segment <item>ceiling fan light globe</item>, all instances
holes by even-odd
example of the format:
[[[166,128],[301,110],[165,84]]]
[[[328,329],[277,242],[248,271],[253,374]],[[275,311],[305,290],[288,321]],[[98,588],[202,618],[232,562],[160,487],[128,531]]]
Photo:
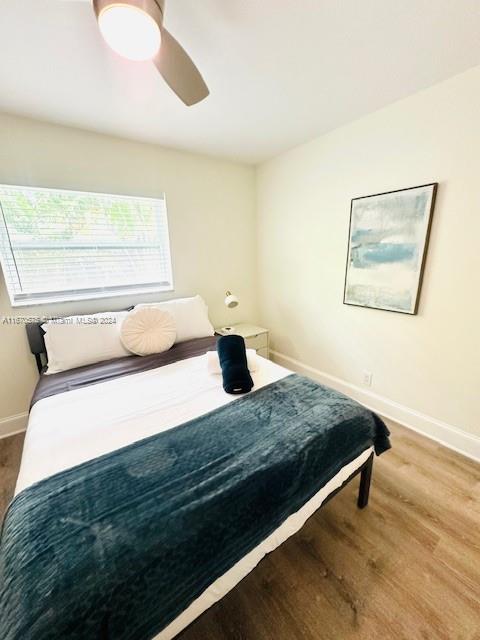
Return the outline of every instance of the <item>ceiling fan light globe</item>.
[[[119,3],[115,3],[104,8],[98,16],[98,22],[101,33],[106,42],[116,53],[130,60],[139,61],[151,60],[158,52],[161,44],[161,32],[158,24],[148,13],[135,6]]]

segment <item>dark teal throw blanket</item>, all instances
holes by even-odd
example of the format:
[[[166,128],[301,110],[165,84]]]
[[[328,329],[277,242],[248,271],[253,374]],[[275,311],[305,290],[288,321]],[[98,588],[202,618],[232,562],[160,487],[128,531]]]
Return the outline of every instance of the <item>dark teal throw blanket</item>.
[[[295,374],[190,422],[58,474],[27,488],[12,501],[4,524],[0,552],[0,639],[10,640],[151,640],[210,585],[303,505],[345,465],[373,444],[378,454],[389,448],[388,431],[380,419],[351,399]]]

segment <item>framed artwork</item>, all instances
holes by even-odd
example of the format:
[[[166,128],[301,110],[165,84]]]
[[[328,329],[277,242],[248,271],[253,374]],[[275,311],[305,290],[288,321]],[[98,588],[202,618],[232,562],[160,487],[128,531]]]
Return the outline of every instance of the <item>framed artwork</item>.
[[[419,297],[438,182],[400,190],[356,198],[351,201],[349,236],[344,295],[344,304],[393,311],[412,315],[417,313]]]

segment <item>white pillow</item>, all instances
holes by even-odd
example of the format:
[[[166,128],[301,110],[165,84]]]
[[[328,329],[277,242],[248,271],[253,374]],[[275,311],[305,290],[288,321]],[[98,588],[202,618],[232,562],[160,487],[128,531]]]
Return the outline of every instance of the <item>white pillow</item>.
[[[173,316],[176,328],[176,342],[182,342],[190,339],[206,337],[214,335],[214,329],[208,317],[208,310],[207,306],[201,297],[198,295],[194,297],[169,300],[164,302],[136,305],[135,310],[141,308],[152,307],[167,311]]]
[[[175,341],[176,335],[175,323],[173,317],[169,312],[153,307],[144,307],[132,311],[123,322],[120,337],[125,348],[137,355],[143,356],[162,352],[171,348]]]
[[[123,346],[120,337],[121,324],[129,312],[108,312],[81,316],[73,316],[43,323],[42,328],[45,332],[44,339],[48,357],[48,365],[47,374],[52,374],[79,367],[103,361],[131,355]]]

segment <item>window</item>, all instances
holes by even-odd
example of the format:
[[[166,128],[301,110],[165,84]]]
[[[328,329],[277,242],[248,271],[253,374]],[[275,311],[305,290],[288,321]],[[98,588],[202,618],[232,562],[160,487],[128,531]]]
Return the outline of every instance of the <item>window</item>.
[[[131,293],[172,290],[172,279],[166,204],[164,197],[158,199],[36,188],[0,185],[0,258],[9,295],[13,306],[110,296]]]

